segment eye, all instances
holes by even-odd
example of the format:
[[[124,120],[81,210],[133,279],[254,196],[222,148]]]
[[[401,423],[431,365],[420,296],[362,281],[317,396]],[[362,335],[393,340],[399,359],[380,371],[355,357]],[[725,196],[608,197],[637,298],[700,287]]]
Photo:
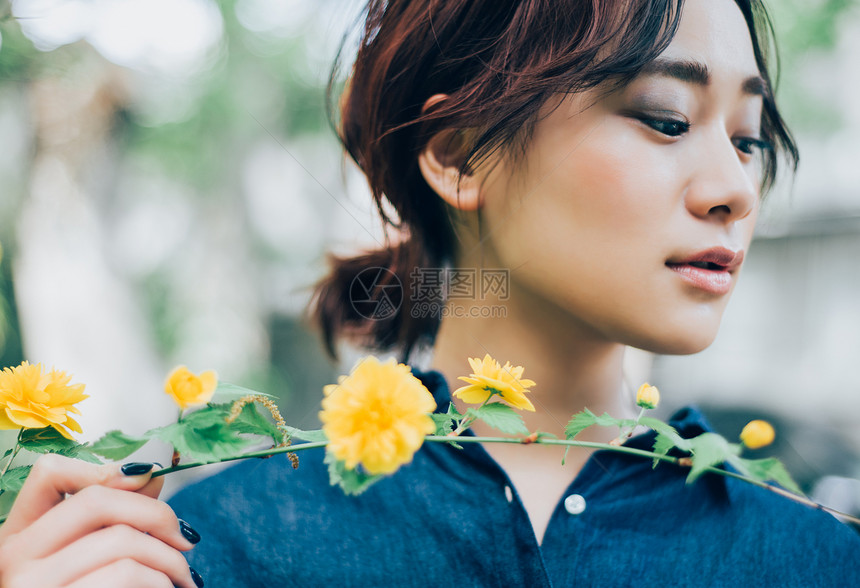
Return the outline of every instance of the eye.
[[[658,132],[669,137],[677,137],[684,134],[690,130],[690,123],[686,121],[668,118],[663,119],[659,118],[654,118],[640,117],[639,120],[646,125]]]
[[[739,137],[732,140],[737,150],[745,154],[750,155],[760,152],[772,150],[772,144],[759,138],[743,137]]]

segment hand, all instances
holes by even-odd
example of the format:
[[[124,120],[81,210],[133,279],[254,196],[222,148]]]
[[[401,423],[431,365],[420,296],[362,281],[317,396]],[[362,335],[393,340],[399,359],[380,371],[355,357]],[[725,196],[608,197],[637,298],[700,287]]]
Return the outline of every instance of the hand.
[[[186,524],[182,526],[170,507],[157,499],[163,484],[162,478],[150,479],[151,469],[139,474],[145,465],[125,469],[132,475],[124,474],[119,464],[95,465],[48,453],[38,459],[21,490],[5,524],[0,529],[0,587],[5,588],[90,588],[94,587],[151,588],[194,588],[203,584],[197,572],[192,572],[181,552],[190,550],[200,537]]]

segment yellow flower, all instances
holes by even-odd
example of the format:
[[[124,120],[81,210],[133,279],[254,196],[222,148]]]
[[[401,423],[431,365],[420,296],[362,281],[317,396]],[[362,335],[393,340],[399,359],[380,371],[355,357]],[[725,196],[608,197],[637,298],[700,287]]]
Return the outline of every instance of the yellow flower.
[[[636,402],[638,406],[648,409],[653,409],[658,406],[660,399],[660,394],[657,388],[647,383],[643,383],[637,392],[636,398]]]
[[[329,441],[328,449],[335,458],[344,462],[347,468],[353,469],[360,463],[369,474],[387,474],[395,471],[402,465],[409,462],[422,444],[425,436],[435,431],[435,425],[429,414],[435,410],[436,403],[429,391],[411,372],[409,366],[395,363],[392,358],[382,364],[374,356],[368,356],[359,362],[348,376],[340,376],[337,385],[325,385],[320,417],[324,431]]]
[[[74,404],[90,397],[83,393],[85,386],[81,384],[68,385],[72,376],[53,369],[45,374],[40,363],[32,365],[25,361],[17,367],[5,368],[0,374],[0,429],[13,429],[22,428],[33,429],[51,427],[68,439],[73,439],[68,429],[78,433],[82,432],[80,426],[69,414],[81,414]]]
[[[769,423],[763,420],[753,420],[744,427],[740,435],[740,439],[745,446],[751,449],[758,449],[766,446],[772,443],[775,437],[775,432],[773,426]]]
[[[217,374],[213,371],[205,371],[196,376],[186,366],[182,365],[175,368],[169,375],[165,383],[165,392],[172,397],[183,411],[191,406],[204,404],[210,401],[217,387]]]
[[[468,358],[473,373],[468,377],[458,377],[469,384],[454,391],[453,395],[468,403],[481,404],[487,400],[494,394],[498,394],[504,400],[516,408],[524,410],[535,411],[534,406],[525,395],[530,387],[535,385],[534,380],[522,379],[523,367],[519,366],[513,367],[508,361],[503,367],[487,353],[482,360],[475,358]]]

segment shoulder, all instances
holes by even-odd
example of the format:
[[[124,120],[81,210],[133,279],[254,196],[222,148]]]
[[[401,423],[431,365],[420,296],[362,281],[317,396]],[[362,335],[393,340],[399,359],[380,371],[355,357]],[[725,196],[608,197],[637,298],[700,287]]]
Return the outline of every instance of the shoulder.
[[[853,560],[860,551],[860,535],[845,523],[826,512],[794,501],[770,491],[736,480],[726,480],[728,495],[735,514],[732,518],[738,542],[747,546],[754,553],[778,559],[794,556],[805,562],[805,566],[822,572],[831,571],[847,572],[849,558]],[[860,570],[855,572],[860,586]]]

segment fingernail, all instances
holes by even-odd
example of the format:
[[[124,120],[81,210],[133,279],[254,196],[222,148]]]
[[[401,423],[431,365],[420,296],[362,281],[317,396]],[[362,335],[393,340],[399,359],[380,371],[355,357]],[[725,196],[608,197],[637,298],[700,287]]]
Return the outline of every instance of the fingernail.
[[[201,539],[200,534],[196,531],[185,521],[181,519],[178,519],[179,525],[180,530],[182,534],[189,542],[193,544],[197,544]]]
[[[202,578],[197,571],[190,567],[190,573],[193,581],[198,588],[203,588],[204,582]]]
[[[151,471],[153,467],[153,463],[133,462],[124,464],[121,468],[121,470],[124,475],[131,476],[143,475]]]

